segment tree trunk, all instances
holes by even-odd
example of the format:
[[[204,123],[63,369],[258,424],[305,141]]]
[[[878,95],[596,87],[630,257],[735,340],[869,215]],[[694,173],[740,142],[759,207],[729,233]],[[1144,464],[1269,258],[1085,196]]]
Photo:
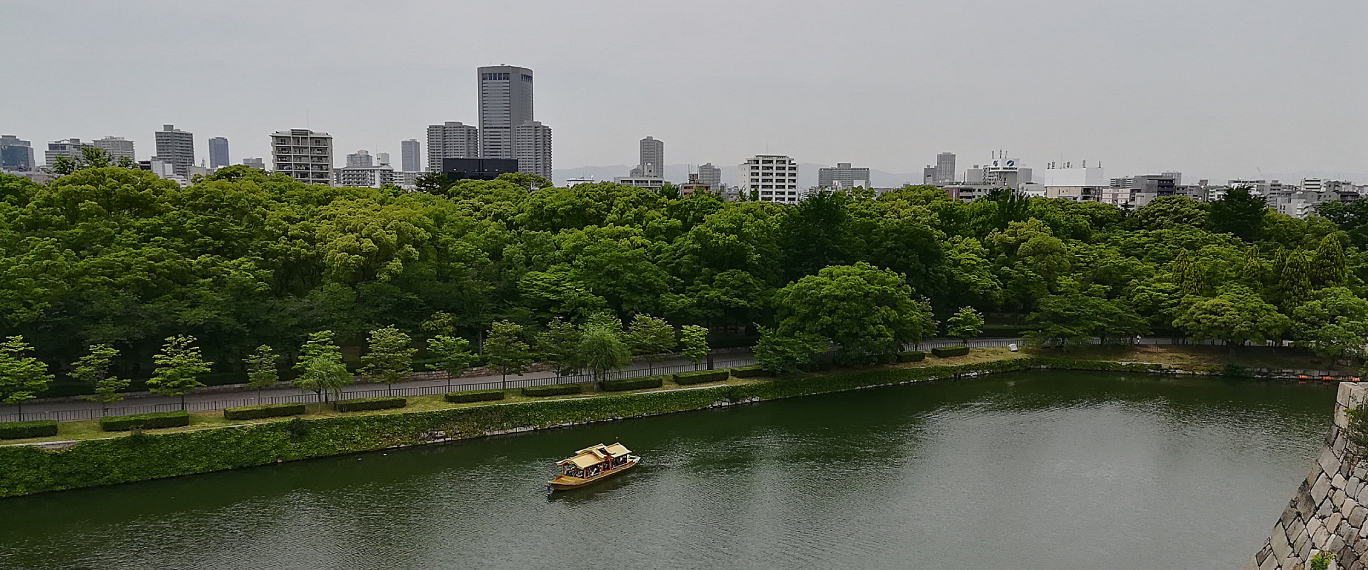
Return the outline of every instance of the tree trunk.
[[[16,404],[18,408],[18,421],[21,422],[23,421],[22,402],[23,401],[17,401]]]
[[[186,396],[183,392],[180,396],[182,407],[182,411],[188,411],[186,407]]]
[[[501,377],[501,385],[502,389],[506,390],[507,389],[506,378],[506,373],[503,373]]]

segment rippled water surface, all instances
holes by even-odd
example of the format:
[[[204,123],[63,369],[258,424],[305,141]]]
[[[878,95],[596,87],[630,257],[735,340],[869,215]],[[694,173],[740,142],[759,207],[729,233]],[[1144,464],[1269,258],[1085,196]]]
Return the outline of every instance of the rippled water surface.
[[[1257,549],[1308,468],[1328,424],[1334,397],[1333,387],[1086,373],[1020,373],[962,382],[915,385],[772,402],[719,411],[694,412],[439,446],[342,457],[121,486],[0,500],[0,568],[69,569],[593,568],[912,568],[1069,569],[1240,568]],[[642,467],[597,487],[546,497],[543,489],[554,463],[580,447],[617,438],[644,457]]]

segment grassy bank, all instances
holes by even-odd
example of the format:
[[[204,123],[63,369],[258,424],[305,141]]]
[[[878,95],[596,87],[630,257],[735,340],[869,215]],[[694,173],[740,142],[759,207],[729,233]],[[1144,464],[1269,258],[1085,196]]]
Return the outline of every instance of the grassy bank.
[[[624,393],[597,393],[551,399],[526,398],[511,390],[499,403],[451,404],[436,396],[411,398],[407,408],[342,414],[329,410],[314,410],[304,418],[239,421],[224,420],[220,414],[196,414],[190,426],[117,436],[97,431],[92,422],[65,423],[57,438],[81,440],[69,448],[54,452],[34,446],[0,446],[0,497],[169,477],[464,438],[517,429],[533,429],[700,409],[724,403],[775,399],[950,377],[969,373],[1007,371],[1040,368],[1143,371],[1158,371],[1161,365],[1097,360],[1069,360],[1008,352],[1004,349],[975,349],[970,355],[857,370],[840,370],[771,379],[731,379],[723,383],[685,388],[669,383],[658,389]]]

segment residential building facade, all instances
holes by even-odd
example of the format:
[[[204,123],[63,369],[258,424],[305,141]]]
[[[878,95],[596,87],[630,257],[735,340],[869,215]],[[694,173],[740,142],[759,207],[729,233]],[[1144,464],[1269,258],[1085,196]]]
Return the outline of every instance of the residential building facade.
[[[377,165],[353,166],[349,164],[347,167],[335,169],[335,183],[340,186],[349,187],[367,187],[378,188],[387,184],[395,184],[395,173],[389,164]]]
[[[287,174],[302,182],[331,185],[334,181],[333,170],[333,153],[332,138],[327,132],[315,132],[308,129],[293,129],[286,131],[277,131],[271,135],[272,153],[272,163],[275,171]]]
[[[553,175],[552,162],[552,133],[550,128],[537,121],[526,121],[514,129],[514,148],[515,152],[513,158],[517,160],[519,172],[535,174],[551,181]]]
[[[260,170],[266,170],[266,166],[263,158],[257,157],[255,158],[246,158],[242,159],[242,164],[246,166]]]
[[[176,174],[183,177],[188,176],[189,167],[195,163],[195,156],[192,133],[176,129],[172,124],[164,124],[163,130],[155,132],[156,157],[172,165]]]
[[[97,139],[91,142],[91,146],[103,150],[110,159],[116,163],[121,158],[126,158],[130,161],[135,161],[134,146],[133,141],[120,137],[108,136],[101,139]]]
[[[45,158],[45,165],[51,167],[55,164],[58,157],[66,157],[73,160],[81,160],[82,156],[82,147],[89,146],[77,138],[61,140],[48,143],[47,148],[44,154]]]
[[[850,163],[838,163],[836,167],[830,167],[820,168],[818,174],[818,187],[826,189],[839,190],[848,190],[858,186],[866,188],[871,187],[870,180],[870,168],[853,168]]]
[[[722,184],[722,170],[708,162],[698,167],[698,179],[699,183],[706,185],[713,189],[719,189]]]
[[[444,158],[479,158],[480,146],[478,130],[475,126],[465,125],[460,122],[447,122],[439,125],[429,125],[427,131],[427,172],[442,172]],[[417,155],[417,141],[411,141],[415,158]]]
[[[761,154],[749,159],[739,167],[740,189],[744,196],[748,194],[758,201],[785,203],[797,203],[801,197],[798,190],[798,166],[791,157],[784,155]]]
[[[373,158],[367,150],[359,150],[355,153],[347,154],[345,158],[346,168],[366,168],[374,166]]]
[[[636,169],[632,170],[630,176],[635,177],[663,177],[664,165],[664,142],[648,136],[640,140],[639,149],[639,163]]]

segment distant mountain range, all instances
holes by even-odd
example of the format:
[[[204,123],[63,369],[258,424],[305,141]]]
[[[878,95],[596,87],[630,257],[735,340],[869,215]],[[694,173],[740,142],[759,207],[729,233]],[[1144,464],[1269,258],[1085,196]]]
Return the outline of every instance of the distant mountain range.
[[[568,179],[591,177],[598,181],[611,181],[616,177],[626,177],[634,166],[615,165],[613,166],[588,166],[554,170],[554,183],[559,186],[565,184]],[[870,169],[871,184],[875,187],[900,187],[905,184],[918,184],[921,180],[921,174],[900,174]],[[799,167],[799,187],[805,189],[817,185],[818,169],[833,166],[800,162]],[[688,182],[688,173],[697,172],[697,165],[674,164],[665,166],[665,180],[677,184]],[[731,185],[737,184],[739,179],[739,165],[718,165],[722,172],[722,182]]]

